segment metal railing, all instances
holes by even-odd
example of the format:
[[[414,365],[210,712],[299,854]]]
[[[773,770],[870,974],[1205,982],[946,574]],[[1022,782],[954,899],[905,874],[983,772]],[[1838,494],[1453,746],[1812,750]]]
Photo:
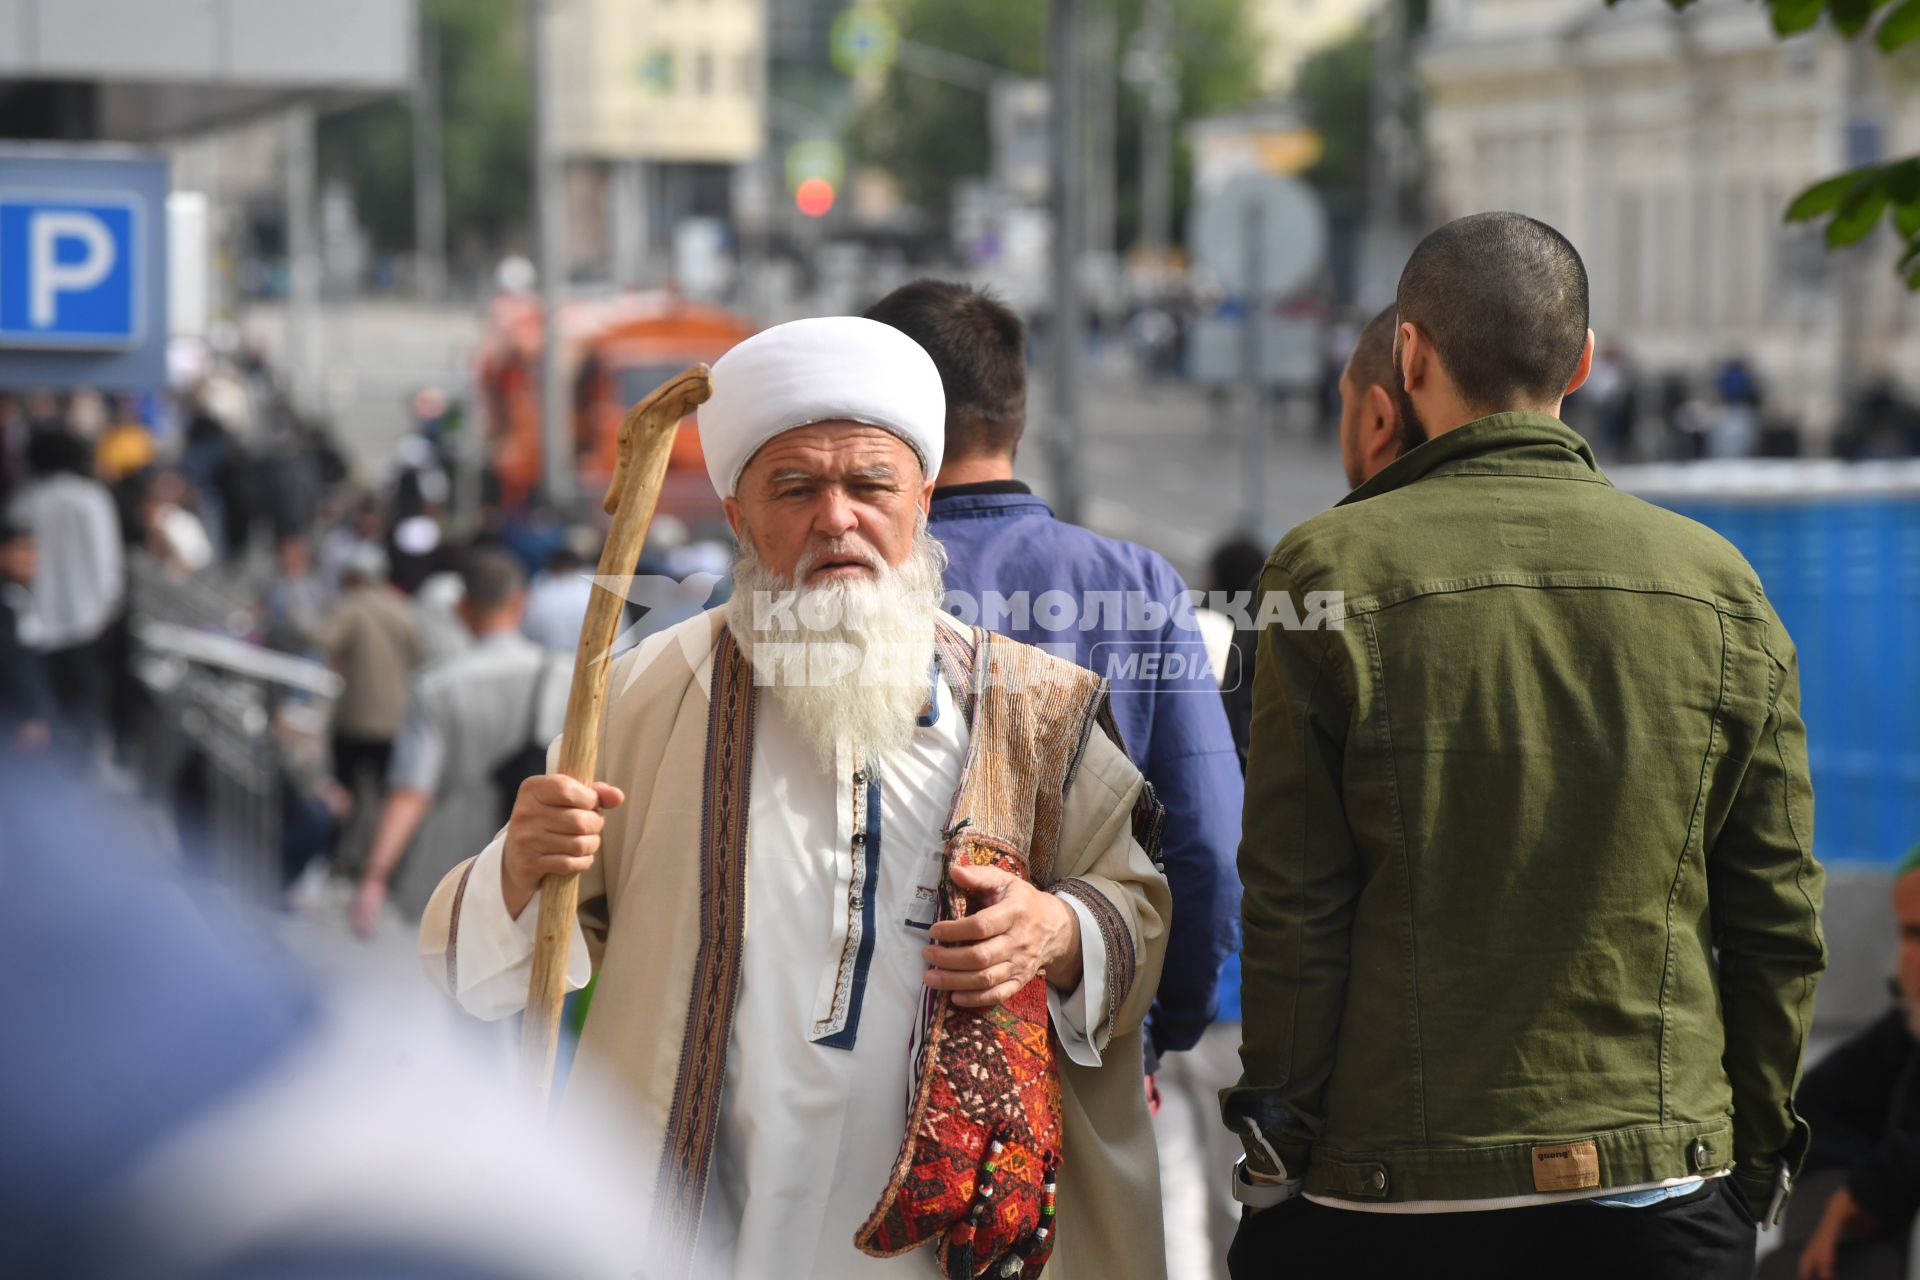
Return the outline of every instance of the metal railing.
[[[319,662],[272,651],[241,636],[252,628],[252,605],[237,585],[206,575],[178,579],[149,559],[137,557],[130,569],[131,671],[149,700],[133,750],[143,776],[173,814],[183,848],[220,880],[249,892],[268,896],[280,889],[285,792],[289,771],[322,751],[331,705],[342,689],[339,676]]]

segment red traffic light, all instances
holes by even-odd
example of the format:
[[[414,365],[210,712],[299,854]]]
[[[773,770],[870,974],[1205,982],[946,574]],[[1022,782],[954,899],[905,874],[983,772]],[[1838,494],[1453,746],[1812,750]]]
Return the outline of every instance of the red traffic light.
[[[806,216],[817,218],[823,216],[832,209],[836,196],[834,186],[824,178],[814,177],[801,182],[794,192],[795,207]]]

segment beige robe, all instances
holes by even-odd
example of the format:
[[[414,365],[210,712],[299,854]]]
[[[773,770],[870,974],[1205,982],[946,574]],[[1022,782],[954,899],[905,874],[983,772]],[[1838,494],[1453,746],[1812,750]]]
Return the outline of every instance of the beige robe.
[[[580,920],[599,980],[579,1052],[579,1068],[612,1080],[634,1101],[641,1141],[665,1152],[683,1065],[693,986],[706,915],[701,879],[710,690],[694,675],[724,625],[717,610],[657,635],[614,664],[600,759],[603,778],[626,792],[626,804],[608,814],[601,858],[582,878]],[[1123,752],[1097,730],[1090,735],[1066,796],[1050,883],[1071,878],[1100,893],[1125,932],[1123,957],[1108,957],[1132,968],[1109,1022],[1100,1068],[1080,1067],[1059,1054],[1065,1126],[1056,1249],[1045,1273],[1049,1280],[1157,1280],[1165,1274],[1156,1153],[1142,1086],[1142,1025],[1158,982],[1171,907],[1166,881],[1133,837],[1133,813],[1144,783]],[[448,873],[421,921],[421,952],[428,972],[445,989],[457,961],[456,900],[468,860]],[[677,1263],[657,1272],[650,1258],[642,1261],[643,1275],[677,1274]],[[673,1177],[665,1160],[655,1178]]]

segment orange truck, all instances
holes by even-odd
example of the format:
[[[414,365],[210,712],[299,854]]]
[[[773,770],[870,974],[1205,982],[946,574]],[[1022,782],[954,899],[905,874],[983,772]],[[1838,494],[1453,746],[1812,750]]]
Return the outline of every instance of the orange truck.
[[[713,361],[757,328],[738,314],[664,293],[641,293],[566,302],[559,315],[563,373],[571,390],[573,455],[583,496],[597,505],[612,477],[619,425],[626,408],[690,364]],[[539,392],[542,316],[538,297],[506,293],[494,298],[478,371],[489,450],[504,507],[523,508],[538,491],[544,471]],[[682,519],[695,534],[725,534],[722,509],[708,482],[695,422],[690,416],[679,428],[657,511]]]

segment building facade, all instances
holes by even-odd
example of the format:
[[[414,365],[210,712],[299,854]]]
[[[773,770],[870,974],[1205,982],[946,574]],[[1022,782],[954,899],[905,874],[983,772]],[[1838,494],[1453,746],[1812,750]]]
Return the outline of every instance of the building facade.
[[[764,153],[769,49],[768,0],[552,0],[551,83],[554,88],[554,138],[566,170],[568,255],[572,275],[626,285],[663,283],[670,274],[675,228],[690,217],[723,221],[730,215],[737,172]]]
[[[562,0],[554,5],[555,135],[561,152],[571,158],[638,159],[661,162],[739,163],[758,153],[763,144],[767,26],[764,0]]]
[[[1763,8],[1733,0],[1707,0],[1680,16],[1652,4],[1607,9],[1599,0],[1436,0],[1417,66],[1425,94],[1431,211],[1436,221],[1486,209],[1513,209],[1540,217],[1565,232],[1581,250],[1592,273],[1594,328],[1649,370],[1697,375],[1736,355],[1751,360],[1772,392],[1770,408],[1803,424],[1808,448],[1820,452],[1856,389],[1884,376],[1920,392],[1920,309],[1893,273],[1892,233],[1884,228],[1858,250],[1829,255],[1816,227],[1785,225],[1781,216],[1795,194],[1820,178],[1869,160],[1920,151],[1920,83],[1863,40],[1853,45],[1826,31],[1780,41]]]

